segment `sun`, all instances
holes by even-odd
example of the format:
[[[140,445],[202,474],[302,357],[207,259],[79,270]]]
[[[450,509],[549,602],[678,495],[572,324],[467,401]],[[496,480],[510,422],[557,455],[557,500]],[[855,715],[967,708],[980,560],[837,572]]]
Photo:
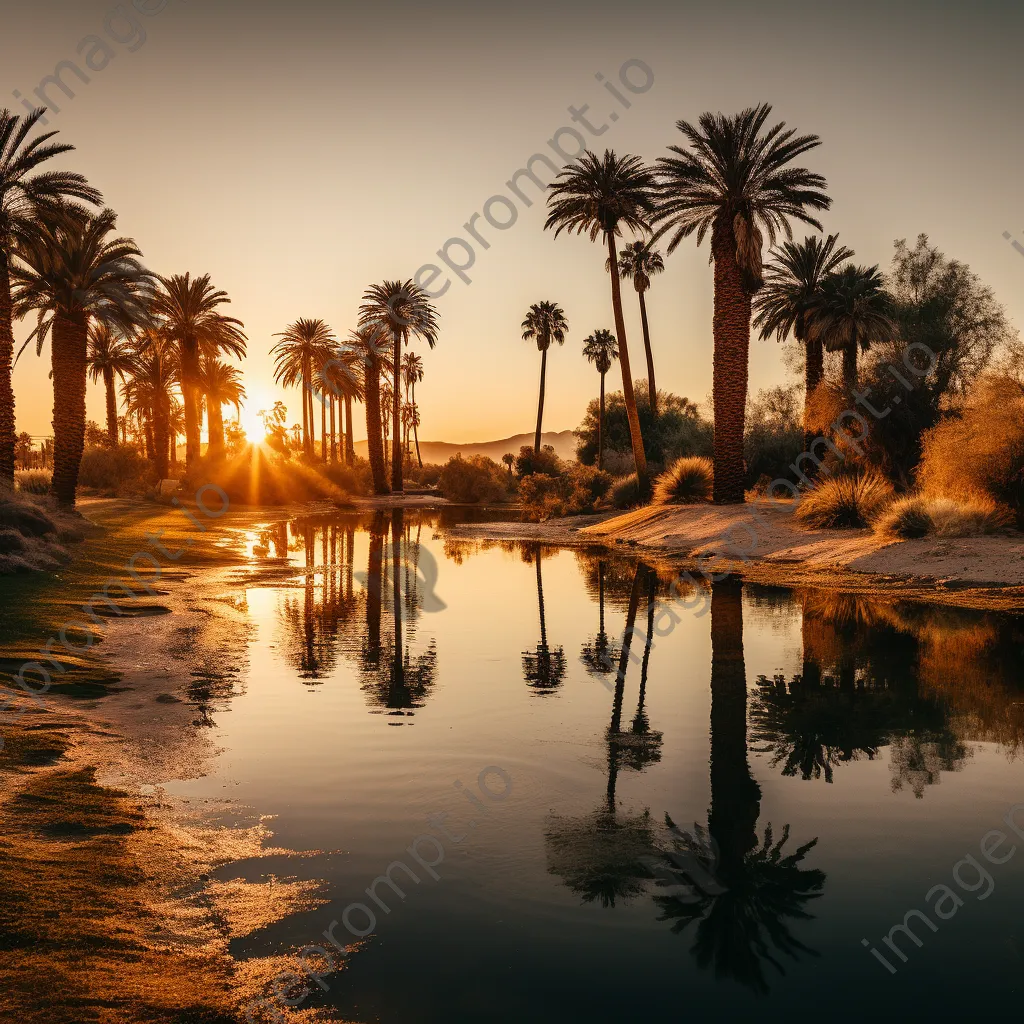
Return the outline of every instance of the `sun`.
[[[261,441],[265,436],[265,431],[262,419],[258,415],[261,408],[252,403],[242,410],[241,417],[241,424],[249,441],[255,443]]]

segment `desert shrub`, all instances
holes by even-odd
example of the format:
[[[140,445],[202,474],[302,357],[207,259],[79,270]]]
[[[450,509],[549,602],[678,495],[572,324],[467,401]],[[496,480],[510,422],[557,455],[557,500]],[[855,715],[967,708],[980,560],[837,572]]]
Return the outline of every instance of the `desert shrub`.
[[[686,398],[667,392],[658,391],[659,414],[656,420],[651,413],[647,381],[637,381],[634,390],[646,455],[649,463],[663,466],[679,457],[694,455],[712,455],[713,426],[701,417],[697,405]],[[611,462],[616,453],[628,456],[628,472],[633,468],[631,439],[622,391],[606,395],[604,431],[605,468],[614,473],[621,468]],[[577,459],[584,464],[596,465],[599,406],[599,400],[589,402],[583,422],[574,432],[577,439]]]
[[[363,496],[370,495],[373,491],[371,470],[368,460],[357,457],[351,466],[342,462],[322,464],[320,471],[335,485],[347,494]]]
[[[49,492],[52,477],[50,471],[40,470],[22,470],[15,473],[15,481],[16,489],[25,493],[44,495]]]
[[[405,479],[422,487],[433,487],[437,485],[443,468],[442,464],[426,463],[421,467],[414,463],[405,469]]]
[[[888,506],[874,523],[875,531],[881,535],[903,539],[919,538],[931,535],[943,537],[963,537],[978,536],[1000,532],[1013,523],[1013,514],[984,494],[965,494],[955,497],[930,497],[920,493],[898,499]]]
[[[523,478],[519,481],[519,496],[528,518],[539,519],[584,514],[593,512],[612,486],[612,478],[608,473],[576,463],[570,466],[558,477],[536,472]]]
[[[744,438],[744,455],[746,466],[745,482],[748,488],[766,476],[768,480],[793,477],[793,472],[790,467],[804,448],[801,404],[802,400],[797,387],[762,390],[748,405]]]
[[[1024,527],[1024,386],[1008,374],[984,377],[971,392],[958,417],[946,419],[925,435],[918,481],[922,490],[929,495],[954,497],[964,492],[975,494],[982,493],[1012,509],[1019,527]]]
[[[144,492],[156,484],[156,474],[152,466],[134,447],[120,445],[113,448],[102,446],[86,448],[81,461],[79,476],[79,486],[119,494],[135,494]]]
[[[486,503],[507,500],[509,492],[508,470],[484,456],[476,455],[464,460],[461,455],[456,455],[445,464],[440,474],[438,485],[443,496],[451,501],[462,503]]]
[[[609,493],[609,500],[616,509],[627,509],[635,507],[642,503],[642,498],[639,486],[637,475],[634,473],[618,479],[613,483]]]
[[[685,457],[677,460],[655,481],[653,501],[657,504],[688,504],[710,500],[713,491],[714,469],[712,459],[704,457]]]
[[[891,484],[877,472],[868,471],[822,479],[802,496],[794,514],[799,522],[811,528],[856,528],[870,526],[893,500],[894,490]]]
[[[515,460],[515,475],[521,478],[534,474],[545,474],[551,476],[556,476],[562,473],[565,465],[555,452],[553,446],[545,445],[537,453],[532,446],[523,446]]]
[[[320,468],[268,453],[268,449],[258,446],[248,446],[235,456],[218,459],[207,456],[196,460],[183,480],[183,488],[190,494],[207,483],[221,487],[233,504],[254,505],[282,505],[319,500],[343,502],[350,494],[327,478]]]

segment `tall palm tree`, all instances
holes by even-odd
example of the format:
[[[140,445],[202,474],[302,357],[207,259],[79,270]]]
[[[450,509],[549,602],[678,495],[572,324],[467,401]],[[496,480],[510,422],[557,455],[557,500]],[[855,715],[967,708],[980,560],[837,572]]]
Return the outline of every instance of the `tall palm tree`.
[[[382,432],[381,399],[381,375],[390,355],[390,339],[386,330],[378,325],[367,325],[350,333],[348,344],[358,355],[363,365],[363,397],[366,419],[368,456],[376,495],[389,494],[384,461],[384,445]]]
[[[84,446],[89,322],[103,323],[125,334],[138,323],[147,321],[154,277],[139,261],[140,251],[132,239],[112,236],[117,216],[109,209],[93,215],[80,210],[61,213],[41,221],[34,236],[23,241],[18,250],[19,262],[12,271],[14,309],[19,317],[35,311],[39,323],[24,344],[34,340],[39,354],[47,337],[51,337],[51,360],[54,397],[54,469],[51,488],[60,505],[74,505],[80,464]]]
[[[199,386],[206,399],[207,411],[209,444],[208,453],[215,458],[224,454],[224,430],[222,410],[223,405],[232,405],[238,414],[240,404],[246,395],[240,370],[212,356],[204,356],[201,361],[199,380]]]
[[[772,106],[763,104],[734,115],[702,113],[697,126],[681,120],[676,124],[693,150],[669,146],[674,156],[659,158],[659,202],[656,220],[662,224],[655,237],[673,232],[667,251],[672,252],[682,239],[695,233],[698,246],[710,231],[715,287],[713,330],[714,340],[713,394],[715,430],[715,466],[714,499],[715,503],[742,503],[744,499],[743,445],[752,297],[762,287],[762,228],[773,245],[780,230],[791,238],[790,217],[822,229],[809,211],[828,209],[832,202],[824,191],[825,178],[808,170],[788,166],[795,158],[820,144],[817,135],[798,136],[782,122],[764,131]]]
[[[238,359],[246,355],[246,338],[241,321],[221,313],[219,307],[230,302],[227,292],[214,289],[209,275],[193,278],[187,273],[159,279],[162,286],[154,304],[154,312],[162,321],[162,332],[178,346],[181,384],[186,430],[186,464],[190,465],[200,454],[201,413],[200,362],[202,355],[212,356],[225,353]]]
[[[761,339],[766,340],[774,334],[778,341],[783,341],[792,333],[796,340],[805,346],[805,411],[810,397],[821,381],[823,374],[823,350],[820,338],[810,330],[809,312],[825,277],[854,255],[853,250],[837,245],[838,235],[834,234],[822,240],[815,236],[807,236],[802,243],[787,241],[773,251],[771,261],[766,265],[765,286],[754,302],[755,316],[753,326],[759,329]],[[809,450],[815,433],[805,428],[805,450]]]
[[[583,353],[589,362],[594,364],[600,375],[600,390],[599,403],[597,468],[601,470],[603,463],[603,426],[605,414],[605,375],[611,367],[613,360],[618,358],[618,350],[615,336],[607,329],[598,329],[584,341]]]
[[[337,343],[331,328],[321,319],[300,318],[290,325],[286,330],[274,335],[282,339],[271,348],[271,353],[275,355],[275,382],[287,387],[298,386],[302,392],[303,412],[303,441],[305,454],[310,457],[314,454],[315,434],[312,388],[314,369],[318,369],[330,359]]]
[[[606,150],[602,159],[589,151],[562,171],[551,187],[548,203],[550,212],[544,229],[554,228],[556,237],[562,231],[587,233],[592,242],[601,236],[607,246],[616,336],[618,340],[623,384],[623,392],[640,492],[645,496],[649,493],[649,477],[633,387],[622,305],[616,239],[624,228],[636,234],[648,231],[650,218],[654,211],[653,191],[656,183],[653,173],[635,156],[618,157],[614,152]]]
[[[118,442],[118,419],[115,377],[122,381],[131,364],[131,352],[127,344],[104,323],[96,323],[90,328],[88,343],[88,367],[91,380],[95,382],[102,378],[105,390],[107,435],[109,447],[116,447]]]
[[[324,368],[326,388],[339,399],[339,405],[343,406],[345,424],[343,429],[344,461],[350,465],[354,463],[354,432],[352,406],[353,400],[362,401],[364,393],[364,382],[362,358],[359,352],[349,345],[341,345],[335,352]]]
[[[131,361],[122,388],[128,416],[143,424],[146,435],[150,440],[149,456],[153,459],[158,476],[162,480],[167,477],[169,456],[175,451],[179,428],[183,428],[183,408],[180,422],[175,415],[176,402],[170,390],[180,384],[178,353],[174,343],[157,330],[147,330],[140,333],[132,348]]]
[[[552,342],[563,344],[568,330],[568,324],[561,306],[549,301],[542,301],[531,305],[522,324],[523,340],[535,340],[538,348],[542,355],[537,423],[536,424],[534,453],[539,453],[541,445],[542,422],[546,385],[546,360],[548,350]]]
[[[896,336],[897,326],[893,317],[893,304],[877,266],[868,267],[856,266],[851,263],[825,277],[810,306],[811,331],[817,341],[830,351],[841,351],[843,355],[843,379],[846,390],[850,393],[857,387],[858,351],[868,349],[872,343],[889,341]]]
[[[415,385],[423,380],[424,371],[422,358],[417,353],[409,352],[403,358],[402,372],[404,384],[406,388],[406,401],[414,411],[417,410],[415,395]],[[410,421],[416,449],[418,465],[422,468],[422,461],[418,439],[418,430],[419,418],[418,413],[410,417]],[[409,436],[407,432],[406,447],[408,449]]]
[[[58,133],[54,131],[28,138],[46,111],[40,108],[19,116],[6,109],[0,111],[0,483],[14,484],[15,407],[12,377],[14,357],[13,312],[11,289],[11,265],[19,240],[29,239],[36,233],[39,215],[65,202],[78,200],[99,206],[101,194],[89,185],[82,175],[66,171],[39,170],[46,161],[73,150],[74,146],[49,141]]]
[[[424,340],[431,349],[436,345],[438,332],[438,314],[426,292],[411,280],[405,281],[388,281],[372,286],[365,291],[360,309],[360,326],[377,326],[387,331],[391,339],[392,378],[394,397],[392,404],[392,448],[391,487],[396,493],[403,490],[403,460],[401,448],[401,408],[400,393],[402,344],[414,338]]]
[[[648,374],[648,383],[652,415],[657,418],[657,392],[653,356],[651,347],[645,295],[650,286],[650,278],[664,271],[664,263],[661,255],[649,242],[635,241],[621,249],[620,256],[619,273],[623,280],[631,279],[638,295]],[[606,262],[607,270],[612,269]]]

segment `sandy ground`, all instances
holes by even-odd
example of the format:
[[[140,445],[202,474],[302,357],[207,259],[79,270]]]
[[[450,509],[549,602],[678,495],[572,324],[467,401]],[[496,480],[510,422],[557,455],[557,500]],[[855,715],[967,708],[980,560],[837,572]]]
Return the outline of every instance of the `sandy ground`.
[[[794,523],[791,508],[760,501],[741,506],[652,506],[617,515],[578,517],[538,524],[489,524],[458,528],[457,533],[484,538],[528,537],[544,543],[573,545],[590,544],[634,548],[650,561],[693,571],[738,572],[751,581],[784,586],[815,586],[857,593],[875,593],[973,607],[1024,608],[1024,534],[960,539],[937,538],[903,541],[884,540],[869,530],[807,530]]]

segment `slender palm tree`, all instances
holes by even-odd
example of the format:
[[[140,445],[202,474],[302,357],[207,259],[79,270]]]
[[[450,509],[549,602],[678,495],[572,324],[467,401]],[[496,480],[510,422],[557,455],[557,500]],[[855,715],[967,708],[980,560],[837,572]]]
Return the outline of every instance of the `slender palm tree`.
[[[715,503],[742,503],[744,499],[743,445],[752,297],[762,287],[762,228],[773,245],[780,231],[791,237],[790,217],[822,229],[809,211],[828,209],[832,201],[825,192],[825,178],[808,170],[787,166],[797,157],[820,144],[817,135],[798,136],[782,122],[764,131],[772,106],[763,104],[734,115],[704,113],[696,126],[682,120],[676,124],[692,148],[668,147],[675,156],[659,158],[658,237],[671,232],[668,252],[672,253],[682,239],[695,233],[698,246],[710,231],[715,287],[713,331],[714,339],[713,395],[715,430],[715,468],[714,499]]]
[[[553,228],[556,236],[563,231],[587,234],[592,242],[601,236],[607,246],[616,336],[618,340],[624,399],[629,425],[635,464],[641,495],[649,494],[649,475],[633,387],[622,305],[616,240],[623,229],[636,233],[648,231],[650,218],[654,211],[653,191],[656,183],[653,173],[635,156],[618,157],[614,152],[606,150],[603,159],[588,151],[562,171],[551,187],[548,203],[550,213],[544,229]]]
[[[802,243],[787,241],[772,251],[772,258],[766,267],[765,286],[754,301],[755,317],[752,325],[759,330],[761,339],[766,340],[774,334],[778,341],[783,341],[792,333],[798,343],[803,344],[805,357],[805,411],[810,397],[821,381],[823,374],[823,350],[820,338],[810,331],[809,312],[825,277],[854,255],[850,249],[837,245],[838,235],[834,234],[822,240],[815,236],[807,236]],[[805,428],[805,450],[809,450],[815,433]]]
[[[162,287],[154,304],[154,313],[162,320],[162,332],[178,346],[182,393],[186,428],[186,464],[190,465],[200,454],[201,415],[200,411],[201,391],[199,380],[201,357],[225,353],[238,359],[246,355],[246,338],[241,321],[223,314],[218,307],[230,302],[227,292],[214,289],[209,275],[193,278],[187,273],[160,279]]]
[[[206,400],[207,410],[209,443],[208,452],[212,457],[221,457],[224,451],[223,405],[232,405],[238,414],[240,404],[246,395],[240,370],[214,357],[204,356],[201,361],[199,380],[199,386]]]
[[[645,297],[645,293],[650,287],[650,278],[664,271],[664,263],[661,255],[650,242],[634,241],[621,250],[619,258],[619,273],[623,280],[631,279],[638,295],[648,374],[648,384],[652,415],[657,418],[658,412],[654,363],[651,345]],[[611,271],[610,264],[606,260],[606,268]]]
[[[152,296],[154,276],[139,263],[140,252],[133,239],[110,236],[116,225],[116,215],[109,209],[95,215],[69,210],[41,221],[34,236],[18,247],[19,262],[12,270],[14,308],[18,317],[37,312],[38,324],[25,343],[35,340],[38,354],[50,336],[54,405],[54,469],[51,487],[60,505],[73,506],[84,445],[89,322],[104,323],[122,333],[129,333],[137,324],[148,320],[148,304]]]
[[[175,407],[180,405],[172,394],[172,388],[180,385],[178,354],[175,344],[158,330],[151,329],[139,333],[132,347],[131,362],[121,389],[128,416],[143,424],[145,435],[149,443],[148,455],[153,459],[158,476],[161,480],[167,478],[169,457],[176,454],[177,435],[183,427],[183,408],[175,416]]]
[[[418,464],[422,469],[422,460],[419,447],[418,436],[419,415],[415,397],[415,385],[423,380],[424,371],[422,358],[417,353],[409,352],[403,357],[402,373],[406,392],[406,402],[417,413],[409,418],[415,443]],[[407,431],[406,442],[406,449],[409,450],[409,437]]]
[[[387,331],[379,325],[369,324],[350,333],[348,343],[350,348],[359,355],[363,368],[363,397],[366,419],[368,456],[376,495],[381,495],[389,493],[385,467],[381,407],[381,373],[390,356],[390,339]]]
[[[345,424],[343,430],[344,461],[350,465],[354,463],[354,432],[352,406],[353,401],[363,401],[364,385],[362,358],[359,352],[349,345],[340,345],[324,368],[326,388],[339,399],[339,408],[343,407]]]
[[[110,447],[116,447],[118,442],[118,416],[115,377],[122,381],[131,363],[131,352],[127,344],[105,323],[94,323],[89,331],[88,348],[88,367],[91,380],[95,382],[102,378],[105,390],[107,436]]]
[[[858,351],[868,349],[872,343],[889,341],[897,335],[897,326],[893,316],[893,302],[885,287],[877,266],[866,267],[849,264],[840,270],[827,274],[810,304],[810,329],[816,341],[828,350],[842,352],[844,388],[851,393],[857,387]]]
[[[96,205],[101,202],[101,194],[89,185],[82,175],[66,171],[39,169],[46,161],[73,150],[74,146],[49,141],[58,133],[53,130],[28,139],[45,113],[45,108],[39,108],[19,117],[6,109],[0,111],[0,483],[14,484],[15,408],[12,378],[14,356],[13,311],[11,288],[11,265],[19,242],[31,239],[36,235],[39,215],[65,202],[77,200]]]
[[[607,329],[598,329],[584,341],[583,353],[589,362],[594,364],[600,376],[600,391],[599,402],[597,467],[601,470],[603,463],[603,426],[605,414],[605,376],[611,367],[613,360],[618,358],[618,350],[615,336]]]
[[[360,326],[377,326],[387,331],[391,341],[392,380],[394,395],[391,412],[392,432],[392,446],[391,487],[396,493],[403,490],[403,460],[401,448],[401,360],[403,343],[418,338],[426,342],[431,349],[436,345],[438,332],[438,314],[426,292],[411,280],[405,281],[386,281],[379,285],[373,285],[364,292],[360,313]]]
[[[568,323],[561,307],[555,303],[548,301],[542,301],[531,305],[522,323],[523,340],[535,340],[538,349],[542,355],[537,422],[536,426],[534,452],[539,453],[541,445],[542,421],[546,387],[546,362],[548,350],[552,342],[563,345],[568,329]]]
[[[302,392],[303,412],[303,444],[306,455],[311,458],[314,453],[315,439],[314,413],[312,392],[314,373],[331,358],[337,343],[331,328],[321,319],[300,318],[290,325],[286,330],[274,335],[282,339],[272,347],[271,353],[275,355],[275,382],[287,387],[298,386]]]

